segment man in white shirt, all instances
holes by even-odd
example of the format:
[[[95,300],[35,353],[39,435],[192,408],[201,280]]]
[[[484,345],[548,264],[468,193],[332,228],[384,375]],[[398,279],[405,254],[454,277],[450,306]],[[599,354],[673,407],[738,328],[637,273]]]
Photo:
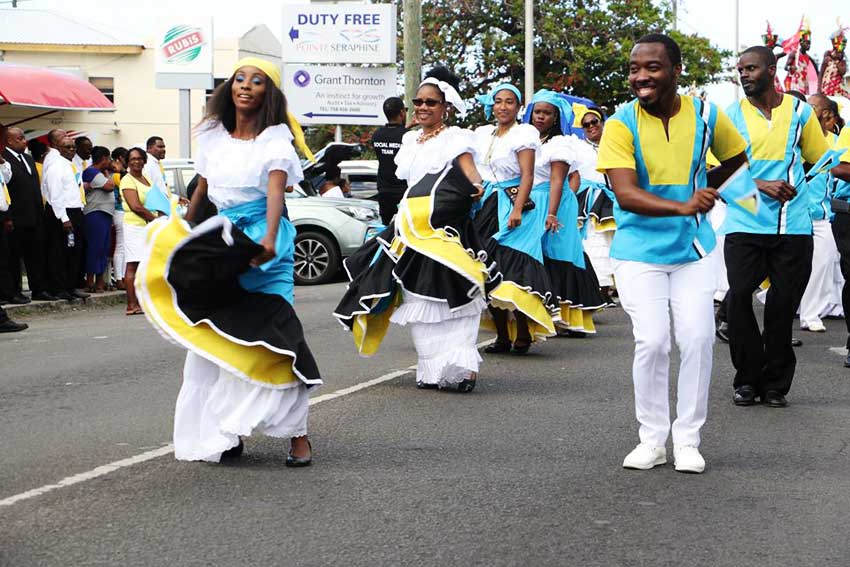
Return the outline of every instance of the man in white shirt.
[[[47,271],[49,292],[59,298],[72,301],[78,298],[85,299],[90,295],[76,289],[80,282],[83,266],[85,244],[84,237],[84,218],[83,214],[84,196],[81,184],[81,172],[76,172],[72,160],[75,155],[76,147],[73,140],[62,130],[52,130],[48,134],[49,151],[45,157],[43,170],[42,193],[46,201],[45,214],[45,229],[47,244]]]
[[[80,173],[92,165],[91,155],[93,147],[92,141],[87,136],[81,136],[74,139],[75,149],[75,154],[72,159],[72,162]]]
[[[157,136],[152,136],[146,141],[147,161],[143,169],[143,174],[149,178],[153,185],[160,185],[165,195],[169,195],[169,190],[165,176],[164,166],[161,162],[166,157],[166,147],[162,138]]]

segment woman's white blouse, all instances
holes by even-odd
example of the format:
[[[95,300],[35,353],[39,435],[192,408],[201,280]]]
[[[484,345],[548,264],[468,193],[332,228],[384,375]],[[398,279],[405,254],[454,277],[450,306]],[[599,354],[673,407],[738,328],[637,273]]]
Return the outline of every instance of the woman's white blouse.
[[[197,135],[198,149],[195,165],[196,171],[207,180],[208,187],[207,194],[211,202],[221,210],[263,198],[267,195],[270,171],[282,171],[287,174],[286,186],[292,186],[304,179],[301,164],[292,143],[293,137],[288,127],[284,124],[268,127],[253,140],[241,140],[232,137],[220,123],[215,124],[205,123],[200,126]]]
[[[575,160],[575,149],[574,144],[577,139],[572,136],[564,136],[560,135],[554,137],[543,143],[538,157],[535,162],[534,185],[550,181],[551,175],[551,166],[552,162],[563,162],[567,164],[568,173],[572,170]]]
[[[394,159],[397,166],[396,176],[407,181],[408,186],[412,186],[426,175],[440,172],[459,155],[466,153],[472,154],[474,159],[476,150],[474,134],[468,130],[453,126],[421,144],[416,141],[422,132],[417,130],[407,132],[402,139],[402,146]]]
[[[503,182],[519,178],[521,173],[517,152],[526,149],[533,149],[535,153],[535,162],[539,157],[540,143],[538,130],[530,124],[516,124],[501,137],[494,136],[495,125],[487,125],[479,127],[475,130],[475,134],[477,151],[476,166],[483,179],[488,181]]]

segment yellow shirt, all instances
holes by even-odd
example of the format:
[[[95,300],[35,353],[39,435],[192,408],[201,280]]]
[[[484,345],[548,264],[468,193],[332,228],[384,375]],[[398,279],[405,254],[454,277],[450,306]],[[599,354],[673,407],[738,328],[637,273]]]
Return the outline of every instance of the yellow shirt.
[[[696,113],[692,98],[682,95],[680,111],[669,119],[667,133],[661,120],[645,111],[642,107],[637,107],[637,124],[640,142],[640,153],[648,173],[650,185],[688,185],[692,166],[696,131]],[[628,127],[614,115],[606,122],[602,140],[600,144],[597,170],[604,173],[608,169],[636,169],[636,152],[634,137]],[[713,139],[710,149],[719,161],[725,161],[746,150],[746,142],[726,115],[718,109]]]
[[[125,197],[124,191],[128,189],[136,191],[142,204],[145,203],[146,196],[150,189],[151,180],[146,176],[144,176],[149,185],[145,185],[136,180],[131,174],[127,174],[122,178],[119,188],[121,194],[122,204],[125,212],[124,219],[125,224],[137,226],[144,226],[148,223],[144,219],[132,211]]]
[[[845,126],[840,132],[837,140],[834,146],[836,148],[850,148],[850,126]]]

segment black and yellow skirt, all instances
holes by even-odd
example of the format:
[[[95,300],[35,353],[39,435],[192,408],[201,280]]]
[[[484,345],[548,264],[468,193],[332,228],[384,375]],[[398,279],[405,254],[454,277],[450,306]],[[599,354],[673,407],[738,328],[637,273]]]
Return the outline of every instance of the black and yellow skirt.
[[[156,221],[149,226],[146,256],[137,270],[136,289],[147,318],[164,337],[224,369],[238,378],[265,388],[279,389],[292,388],[300,382],[310,387],[322,384],[318,368],[304,337],[303,329],[291,303],[278,289],[287,287],[290,280],[294,231],[288,220],[281,219],[276,258],[257,268],[252,268],[249,263],[263,248],[247,234],[266,231],[261,212],[245,209],[231,219],[219,214],[193,229],[176,215]]]

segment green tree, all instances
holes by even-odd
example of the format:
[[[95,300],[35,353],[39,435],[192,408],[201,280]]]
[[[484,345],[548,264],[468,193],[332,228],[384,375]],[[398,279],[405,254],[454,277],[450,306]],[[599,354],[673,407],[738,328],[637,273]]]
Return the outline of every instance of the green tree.
[[[672,36],[682,48],[684,69],[680,82],[682,86],[701,86],[721,78],[724,58],[731,54],[711,45],[706,38],[668,30],[672,15],[668,4],[656,5],[646,0],[538,0],[535,4],[535,86],[587,97],[611,110],[631,98],[627,78],[629,52],[635,40],[648,33],[665,32]],[[465,79],[462,95],[466,98],[484,92],[494,83],[508,80],[521,87],[524,76],[524,29],[522,0],[423,0],[423,67],[438,63],[447,64]]]

